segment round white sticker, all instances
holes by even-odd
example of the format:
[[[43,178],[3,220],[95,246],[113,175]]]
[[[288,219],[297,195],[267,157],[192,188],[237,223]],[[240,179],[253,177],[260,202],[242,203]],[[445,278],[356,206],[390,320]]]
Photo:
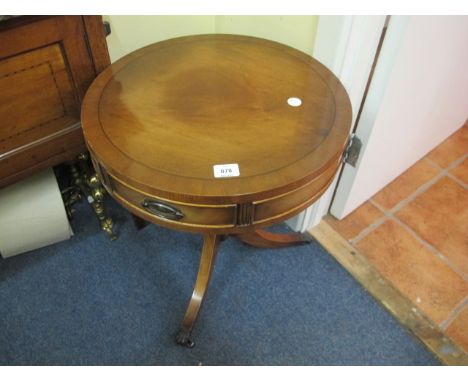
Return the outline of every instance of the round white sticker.
[[[301,105],[302,104],[302,100],[300,98],[294,97],[289,97],[287,101],[288,104],[293,107],[297,107]]]

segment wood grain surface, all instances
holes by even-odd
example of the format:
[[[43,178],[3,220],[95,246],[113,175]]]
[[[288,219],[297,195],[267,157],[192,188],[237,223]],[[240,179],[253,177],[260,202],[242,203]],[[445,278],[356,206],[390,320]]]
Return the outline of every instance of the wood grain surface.
[[[138,210],[138,193],[167,202],[211,206],[237,206],[231,223],[235,227],[256,224],[255,209],[259,214],[258,223],[265,224],[288,217],[306,207],[322,193],[335,175],[347,140],[351,121],[351,108],[348,96],[338,79],[326,68],[308,55],[281,44],[253,37],[230,35],[197,35],[167,40],[141,49],[119,60],[101,73],[87,92],[81,114],[84,133],[90,151],[112,184],[107,185],[115,195]],[[214,178],[213,165],[232,163],[239,165],[240,176],[227,178]],[[178,223],[161,221],[173,227],[193,223],[189,218]],[[287,102],[292,97],[299,98],[302,105],[294,107]],[[131,211],[149,220],[148,212]],[[122,194],[122,189],[134,191],[130,198]]]
[[[81,102],[88,87],[99,72],[109,63],[101,16],[20,16],[0,23],[0,187],[6,186],[46,168],[74,158],[78,153],[87,151],[79,123]]]

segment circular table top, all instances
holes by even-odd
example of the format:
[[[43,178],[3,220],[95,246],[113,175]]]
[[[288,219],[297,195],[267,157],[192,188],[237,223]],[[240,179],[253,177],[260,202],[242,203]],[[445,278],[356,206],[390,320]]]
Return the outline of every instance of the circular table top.
[[[132,184],[181,199],[194,200],[235,197],[239,198],[262,194],[269,196],[274,189],[281,193],[293,186],[300,186],[317,176],[342,153],[348,137],[351,120],[351,106],[345,90],[337,78],[319,62],[304,53],[275,42],[246,36],[226,35],[199,35],[172,39],[151,45],[125,56],[101,73],[89,89],[82,106],[82,124],[88,147],[102,162],[110,173]],[[239,175],[232,177],[215,177],[214,165],[238,164]]]

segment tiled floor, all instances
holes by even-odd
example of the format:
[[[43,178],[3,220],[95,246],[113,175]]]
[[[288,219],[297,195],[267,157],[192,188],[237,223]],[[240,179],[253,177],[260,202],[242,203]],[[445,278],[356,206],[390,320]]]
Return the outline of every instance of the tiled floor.
[[[435,149],[343,220],[339,221],[329,215],[325,219],[337,232],[347,240],[378,269],[381,274],[406,296],[449,337],[468,353],[468,190],[468,126],[464,126]]]

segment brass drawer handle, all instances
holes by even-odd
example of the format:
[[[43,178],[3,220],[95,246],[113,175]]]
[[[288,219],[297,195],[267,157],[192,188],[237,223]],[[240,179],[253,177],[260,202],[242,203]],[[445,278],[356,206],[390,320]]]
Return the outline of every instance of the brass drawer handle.
[[[183,218],[184,214],[178,209],[174,207],[164,203],[157,201],[146,199],[141,203],[143,208],[152,214],[164,219],[173,220],[179,220]]]

